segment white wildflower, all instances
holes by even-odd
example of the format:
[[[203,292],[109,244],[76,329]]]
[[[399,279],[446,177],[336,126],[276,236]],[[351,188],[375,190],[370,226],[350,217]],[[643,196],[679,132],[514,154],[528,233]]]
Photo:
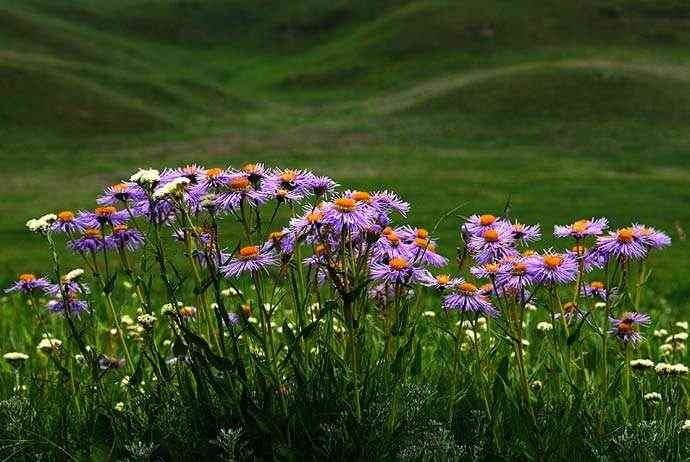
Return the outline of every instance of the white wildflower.
[[[538,323],[536,327],[538,331],[547,332],[553,330],[553,326],[551,323],[544,321]]]

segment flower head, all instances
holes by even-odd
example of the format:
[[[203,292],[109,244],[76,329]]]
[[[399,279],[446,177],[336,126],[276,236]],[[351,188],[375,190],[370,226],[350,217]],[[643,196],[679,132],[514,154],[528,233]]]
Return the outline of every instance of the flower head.
[[[51,284],[46,278],[37,278],[34,274],[27,273],[19,276],[17,281],[5,290],[6,293],[15,292],[20,292],[26,294],[31,294],[38,290],[46,292],[50,288]]]
[[[473,284],[467,282],[463,282],[457,286],[455,292],[445,296],[443,299],[443,305],[446,310],[456,310],[465,312],[482,313],[491,316],[497,316],[498,312],[493,308],[488,298],[481,294],[478,288]]]
[[[593,236],[602,234],[604,230],[608,227],[608,220],[605,218],[592,218],[591,220],[587,219],[578,220],[570,225],[563,226],[557,225],[554,228],[554,235],[558,237],[573,237],[577,239],[582,239],[588,236]]]
[[[255,273],[262,270],[266,270],[271,266],[276,265],[276,258],[274,250],[262,248],[258,246],[247,246],[240,249],[237,257],[233,258],[225,265],[221,269],[226,278],[236,278],[245,273]]]
[[[645,257],[647,251],[638,234],[633,228],[621,228],[614,232],[610,232],[607,236],[602,236],[598,238],[597,245],[597,249],[602,253],[608,257],[614,256],[617,257],[623,257],[635,260],[641,259]]]
[[[573,281],[577,278],[578,267],[577,262],[573,256],[567,253],[563,254],[556,253],[552,251],[548,251],[541,255],[536,254],[525,258],[524,262],[527,266],[527,271],[530,275],[535,283],[547,285],[568,283]]]
[[[631,312],[622,313],[620,319],[610,318],[609,319],[613,327],[609,331],[610,334],[616,336],[625,343],[637,344],[642,340],[642,336],[639,333],[639,326],[647,326],[651,320],[649,316],[643,313]]]

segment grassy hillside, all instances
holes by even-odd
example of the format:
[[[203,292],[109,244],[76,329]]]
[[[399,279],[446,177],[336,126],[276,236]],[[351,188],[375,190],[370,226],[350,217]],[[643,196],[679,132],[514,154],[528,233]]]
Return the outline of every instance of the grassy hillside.
[[[115,182],[140,165],[162,166],[193,161],[211,166],[261,160],[274,164],[312,168],[358,188],[394,188],[413,202],[412,220],[429,224],[458,202],[469,202],[464,212],[500,209],[511,194],[514,214],[528,221],[541,221],[545,228],[582,217],[607,214],[616,224],[639,219],[667,230],[677,242],[659,258],[658,288],[680,301],[690,296],[690,245],[683,239],[690,226],[690,105],[690,6],[676,0],[507,1],[263,1],[55,0],[5,0],[0,6],[0,203],[0,278],[11,278],[17,273],[46,267],[40,245],[21,228],[28,218],[56,208],[88,208],[101,187]],[[452,219],[439,227],[445,252],[453,252],[457,220]]]

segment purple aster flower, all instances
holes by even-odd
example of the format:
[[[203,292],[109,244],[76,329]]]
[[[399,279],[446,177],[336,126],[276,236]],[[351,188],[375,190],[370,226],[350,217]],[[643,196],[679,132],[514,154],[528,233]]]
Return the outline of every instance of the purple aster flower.
[[[457,292],[446,295],[443,299],[443,306],[446,311],[452,310],[456,310],[464,312],[479,313],[494,317],[500,314],[492,306],[487,297],[481,294],[478,288],[474,285],[467,282],[463,282],[457,286]]]
[[[499,260],[507,256],[517,255],[519,253],[513,248],[514,240],[511,228],[502,225],[482,230],[480,234],[474,235],[469,239],[468,248],[473,254],[476,261],[481,264]]]
[[[533,284],[532,276],[529,273],[527,263],[525,262],[526,257],[513,259],[512,261],[505,262],[500,265],[500,269],[495,280],[495,285],[504,290],[510,289],[519,292]]]
[[[387,228],[382,231],[382,235],[377,240],[374,244],[372,249],[372,253],[376,259],[387,259],[402,257],[407,258],[409,251],[409,247],[403,244],[396,232],[389,228]]]
[[[442,267],[448,265],[448,259],[441,255],[437,254],[435,244],[427,238],[417,238],[408,246],[410,258],[416,263],[424,264],[436,267]]]
[[[125,203],[142,200],[146,197],[145,192],[136,183],[130,182],[122,182],[111,186],[106,189],[101,196],[98,197],[97,202],[100,205],[113,205],[119,203]]]
[[[592,281],[581,288],[581,296],[589,298],[598,298],[602,300],[607,300],[607,290],[605,287],[603,282],[599,281]]]
[[[556,225],[554,228],[554,235],[557,237],[573,237],[577,239],[582,239],[588,236],[593,236],[602,234],[605,229],[608,228],[608,220],[605,218],[593,218],[590,220],[579,220],[570,225],[562,226],[564,225]]]
[[[627,312],[621,315],[620,319],[610,318],[609,319],[613,327],[608,332],[612,335],[616,336],[625,343],[631,342],[633,345],[639,343],[643,338],[639,333],[639,326],[647,326],[651,321],[650,317],[643,313],[631,312]]]
[[[49,288],[45,292],[54,296],[58,296],[63,290],[67,293],[71,293],[75,294],[82,293],[87,294],[91,292],[87,284],[76,282],[78,281],[65,281],[63,278],[61,278],[61,284],[51,284]]]
[[[295,245],[295,239],[288,229],[285,228],[280,231],[270,233],[269,238],[266,244],[266,248],[271,249],[283,254],[290,254],[294,251]]]
[[[410,264],[405,258],[397,257],[391,259],[387,264],[373,263],[370,268],[371,279],[389,284],[405,284],[419,281],[423,273],[423,270]]]
[[[202,197],[207,194],[214,193],[221,191],[231,178],[231,173],[221,168],[216,167],[205,170],[199,177],[197,184],[193,186],[191,191],[193,196],[198,197]]]
[[[71,314],[79,315],[82,311],[88,310],[89,307],[87,302],[76,298],[76,294],[72,293],[68,293],[66,303],[59,296],[57,299],[49,301],[46,308],[51,312],[57,314],[64,314],[66,310]]]
[[[250,205],[265,203],[269,198],[268,194],[261,190],[257,189],[256,185],[250,179],[250,175],[245,173],[240,173],[236,174],[232,174],[225,186],[225,191],[218,194],[216,201],[218,205],[222,210],[229,211],[238,209],[242,200],[247,198]]]
[[[239,324],[240,319],[238,315],[236,313],[230,312],[225,317],[224,322],[226,326],[226,327],[230,328]]]
[[[606,265],[608,258],[606,254],[600,251],[599,247],[595,247],[588,249],[579,244],[572,247],[567,253],[573,256],[577,261],[582,263],[584,271],[589,272],[595,269],[601,269]]]
[[[614,232],[610,232],[607,236],[598,237],[597,246],[598,251],[610,258],[612,256],[628,258],[635,260],[644,258],[646,255],[646,249],[634,229],[630,228],[621,228]]]
[[[25,294],[32,294],[35,290],[40,290],[47,293],[52,284],[45,278],[36,278],[34,274],[27,273],[19,276],[17,281],[5,290],[6,293],[17,292],[21,292]]]
[[[404,201],[395,193],[391,191],[385,190],[383,191],[377,191],[370,195],[369,204],[380,212],[387,212],[393,210],[405,217],[410,208],[409,202]]]
[[[671,245],[671,238],[666,234],[653,228],[638,224],[633,224],[632,229],[642,244],[650,249],[657,249],[669,246]]]
[[[198,184],[198,183],[206,173],[206,169],[196,164],[191,164],[180,168],[172,169],[165,169],[160,176],[160,183],[167,183],[178,178],[187,178],[192,186]]]
[[[497,275],[500,269],[500,264],[495,262],[490,262],[480,266],[470,267],[470,273],[478,279],[493,278]]]
[[[563,304],[563,313],[558,312],[554,314],[554,319],[559,320],[563,316],[568,323],[574,318],[581,319],[586,315],[580,310],[579,306],[571,301]]]
[[[344,228],[351,233],[363,231],[368,228],[372,221],[372,217],[369,211],[359,202],[352,198],[344,197],[335,199],[332,203],[327,203],[325,206],[324,220],[332,226],[339,234]]]
[[[314,176],[310,171],[286,169],[284,170],[276,169],[268,174],[262,182],[262,189],[268,194],[274,197],[278,196],[279,191],[291,192],[296,197],[301,198],[312,191]]]
[[[334,191],[338,184],[330,178],[325,176],[313,176],[310,186],[311,188],[311,192],[318,197],[325,196],[330,194]]]
[[[496,216],[488,214],[482,215],[476,215],[476,214],[469,217],[467,221],[462,226],[462,232],[471,236],[482,236],[485,230],[499,227],[503,227],[507,224],[503,219],[495,217]]]
[[[56,232],[67,233],[75,233],[83,231],[83,226],[76,221],[74,213],[70,211],[62,211],[57,214],[57,220],[51,225],[51,229]]]
[[[96,251],[103,249],[105,244],[107,250],[112,249],[114,244],[111,240],[107,239],[104,241],[103,236],[99,228],[86,228],[81,237],[68,242],[67,245],[71,250],[77,253]]]
[[[562,254],[555,253],[551,251],[547,251],[544,255],[533,255],[525,258],[524,262],[527,264],[527,272],[535,283],[547,285],[567,283],[575,280],[578,272],[578,265],[576,260],[573,255],[568,253]]]
[[[318,230],[325,224],[324,217],[325,216],[324,207],[315,207],[317,208],[307,207],[303,215],[298,217],[292,218],[289,223],[291,231],[296,237],[297,239],[301,239],[305,237],[313,237],[318,238]]]
[[[519,242],[525,244],[539,240],[541,238],[540,225],[525,225],[520,223],[516,221],[516,222],[510,224],[513,238],[515,242]]]
[[[77,224],[84,228],[93,228],[100,229],[107,225],[112,226],[123,224],[129,219],[129,215],[127,211],[118,211],[114,206],[101,206],[95,208],[93,212],[80,212],[76,219]]]
[[[436,290],[441,291],[458,286],[465,281],[461,278],[454,278],[447,274],[439,274],[435,276],[428,272],[429,271],[424,271],[419,278],[419,282],[424,286],[432,288]]]
[[[264,179],[267,173],[265,167],[263,163],[247,163],[241,168],[241,172],[247,175],[249,180],[254,184],[258,184],[259,181]]]
[[[131,251],[138,249],[144,245],[145,240],[142,234],[137,229],[129,229],[126,224],[113,226],[113,234],[106,239],[111,241],[113,247],[118,247],[123,249],[127,249]]]
[[[276,264],[276,257],[273,250],[265,249],[258,246],[248,246],[240,248],[238,257],[232,259],[225,265],[221,269],[225,277],[230,278],[236,278],[245,272],[254,273],[265,269]]]

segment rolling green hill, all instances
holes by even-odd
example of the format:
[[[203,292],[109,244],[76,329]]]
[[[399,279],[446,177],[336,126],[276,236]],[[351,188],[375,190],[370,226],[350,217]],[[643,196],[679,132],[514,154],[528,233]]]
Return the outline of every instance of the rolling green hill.
[[[211,166],[261,160],[274,164],[312,168],[357,188],[393,188],[413,202],[412,221],[429,224],[458,202],[468,201],[464,214],[477,210],[500,210],[510,194],[514,214],[527,221],[540,221],[548,232],[554,224],[601,214],[621,224],[637,219],[666,229],[676,241],[673,248],[658,257],[658,288],[682,303],[690,294],[690,246],[684,237],[690,226],[690,6],[678,0],[587,0],[580,2],[536,0],[400,1],[150,0],[4,0],[0,5],[0,252],[0,278],[11,279],[16,273],[47,268],[41,245],[22,229],[26,219],[58,208],[88,208],[101,187],[117,181],[139,166],[161,166],[194,161]],[[441,224],[442,251],[453,252],[456,219]]]

